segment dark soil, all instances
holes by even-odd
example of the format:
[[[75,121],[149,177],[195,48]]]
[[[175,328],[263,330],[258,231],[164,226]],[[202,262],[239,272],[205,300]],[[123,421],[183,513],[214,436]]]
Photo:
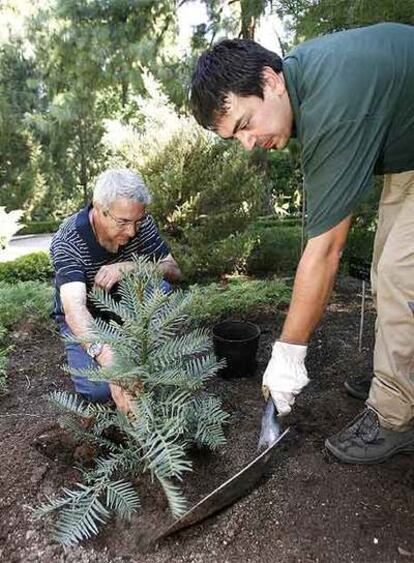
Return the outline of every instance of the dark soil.
[[[343,389],[343,380],[371,372],[374,314],[368,301],[362,354],[358,350],[359,308],[358,284],[347,283],[337,290],[322,324],[313,338],[308,357],[308,368],[312,381],[298,399],[293,413],[283,424],[291,426],[291,431],[281,445],[275,448],[268,473],[256,489],[231,507],[201,523],[162,541],[146,554],[142,550],[142,541],[170,521],[165,500],[160,490],[144,478],[139,484],[143,508],[130,524],[113,520],[96,540],[65,550],[53,542],[50,533],[50,520],[33,521],[31,507],[81,479],[73,467],[83,452],[57,425],[56,414],[47,402],[46,394],[55,389],[71,389],[70,382],[60,367],[64,362],[63,349],[58,336],[49,329],[23,325],[14,335],[16,347],[11,359],[9,373],[10,394],[0,400],[0,560],[7,562],[128,562],[265,562],[351,562],[370,563],[414,561],[414,464],[411,456],[397,456],[385,464],[374,466],[351,466],[339,464],[324,451],[324,439],[347,424],[363,407],[362,403],[348,397]],[[284,312],[261,311],[245,317],[261,326],[261,334],[257,373],[253,378],[214,381],[214,391],[222,397],[225,408],[232,414],[227,430],[228,444],[216,454],[194,452],[194,471],[185,486],[190,503],[195,502],[254,458],[263,405],[260,389],[261,377],[270,354],[270,347],[283,322]]]

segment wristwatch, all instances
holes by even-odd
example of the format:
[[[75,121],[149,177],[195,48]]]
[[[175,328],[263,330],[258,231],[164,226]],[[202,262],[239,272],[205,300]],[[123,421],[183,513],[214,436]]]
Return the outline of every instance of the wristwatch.
[[[92,343],[87,346],[86,351],[87,354],[94,359],[98,356],[99,356],[103,349],[104,344],[100,343]]]

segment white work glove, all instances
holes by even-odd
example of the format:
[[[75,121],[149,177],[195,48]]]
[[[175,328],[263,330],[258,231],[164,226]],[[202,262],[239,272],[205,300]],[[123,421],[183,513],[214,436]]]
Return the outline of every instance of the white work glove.
[[[264,374],[262,383],[264,396],[267,398],[270,393],[279,415],[283,416],[289,414],[294,403],[295,398],[308,383],[307,370],[304,363],[307,351],[307,346],[292,344],[278,341],[273,345],[272,355]]]

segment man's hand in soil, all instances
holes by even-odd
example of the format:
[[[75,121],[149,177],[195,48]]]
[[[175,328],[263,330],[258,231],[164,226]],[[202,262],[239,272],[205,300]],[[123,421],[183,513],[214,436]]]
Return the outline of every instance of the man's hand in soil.
[[[272,355],[264,374],[263,379],[263,391],[265,395],[271,394],[273,401],[280,416],[289,414],[294,403],[296,395],[306,386],[309,381],[306,368],[304,362],[307,350],[307,345],[296,345],[278,341],[273,345]]]

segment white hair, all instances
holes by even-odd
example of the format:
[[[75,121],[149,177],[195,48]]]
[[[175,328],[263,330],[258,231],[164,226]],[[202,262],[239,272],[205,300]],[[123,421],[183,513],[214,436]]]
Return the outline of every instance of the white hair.
[[[93,201],[100,204],[106,211],[119,198],[131,199],[148,206],[151,201],[151,196],[140,175],[134,171],[126,169],[109,169],[101,173],[97,178],[93,193]]]

